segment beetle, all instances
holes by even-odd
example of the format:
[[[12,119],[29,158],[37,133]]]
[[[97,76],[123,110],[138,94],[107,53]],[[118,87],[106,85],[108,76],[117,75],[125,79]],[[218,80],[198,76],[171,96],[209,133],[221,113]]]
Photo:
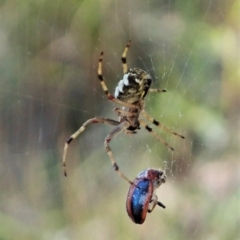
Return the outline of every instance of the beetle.
[[[165,209],[165,207],[162,203],[158,201],[158,197],[155,193],[155,191],[161,184],[166,182],[166,177],[165,172],[159,169],[149,168],[139,173],[130,186],[129,191],[127,196],[126,207],[127,212],[132,221],[137,224],[141,224],[145,221],[147,213],[151,213],[155,207],[157,205]]]

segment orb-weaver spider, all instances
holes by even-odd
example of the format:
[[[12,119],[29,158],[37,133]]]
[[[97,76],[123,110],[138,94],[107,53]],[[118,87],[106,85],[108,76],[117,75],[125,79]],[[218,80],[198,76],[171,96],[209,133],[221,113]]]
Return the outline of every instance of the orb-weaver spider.
[[[80,135],[90,123],[104,123],[115,126],[113,130],[106,136],[104,143],[107,153],[114,169],[119,175],[121,177],[131,184],[134,183],[126,177],[120,170],[115,160],[109,144],[112,138],[122,131],[128,134],[132,134],[137,133],[141,126],[143,127],[157,139],[163,143],[167,147],[172,150],[175,150],[149,127],[140,117],[144,118],[152,123],[156,126],[166,131],[179,137],[184,138],[183,136],[171,130],[147,114],[144,109],[144,99],[148,92],[152,93],[155,92],[167,92],[163,89],[151,89],[152,78],[147,72],[138,68],[128,69],[126,58],[131,41],[129,41],[124,50],[121,58],[123,69],[123,79],[120,80],[115,90],[114,96],[110,94],[102,74],[102,70],[103,52],[101,52],[98,64],[98,79],[99,79],[103,90],[108,99],[122,106],[122,108],[114,108],[114,112],[118,114],[118,121],[111,119],[99,117],[92,118],[88,120],[73,134],[70,137],[65,143],[63,157],[63,169],[65,176],[67,176],[66,167],[66,156],[68,147],[72,140]]]

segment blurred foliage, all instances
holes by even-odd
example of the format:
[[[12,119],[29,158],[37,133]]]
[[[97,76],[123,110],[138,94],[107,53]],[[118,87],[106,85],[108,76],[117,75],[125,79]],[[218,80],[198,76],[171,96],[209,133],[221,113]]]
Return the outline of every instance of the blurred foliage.
[[[0,2],[0,151],[0,170],[1,174],[0,191],[0,240],[65,239],[186,239],[239,239],[240,207],[240,176],[239,150],[240,138],[239,126],[240,86],[240,24],[240,2],[236,0],[177,1],[173,0],[125,1],[82,1],[6,0]],[[157,209],[147,217],[146,222],[140,226],[133,224],[125,212],[125,204],[128,187],[114,172],[103,146],[104,137],[112,130],[111,126],[92,126],[70,145],[68,156],[68,178],[63,177],[61,163],[64,141],[71,134],[86,120],[97,115],[117,119],[112,110],[114,105],[106,100],[96,75],[99,53],[104,50],[104,75],[108,86],[112,93],[122,75],[121,56],[124,46],[130,38],[132,43],[128,56],[129,67],[138,67],[146,70],[153,76],[153,87],[167,88],[167,93],[149,94],[146,98],[146,111],[160,121],[186,137],[184,141],[154,128],[174,149],[174,153],[168,151],[164,146],[143,130],[133,137],[119,135],[111,143],[114,155],[123,172],[132,179],[142,170],[149,167],[166,169],[168,180],[157,192],[160,199],[168,207],[164,210]]]

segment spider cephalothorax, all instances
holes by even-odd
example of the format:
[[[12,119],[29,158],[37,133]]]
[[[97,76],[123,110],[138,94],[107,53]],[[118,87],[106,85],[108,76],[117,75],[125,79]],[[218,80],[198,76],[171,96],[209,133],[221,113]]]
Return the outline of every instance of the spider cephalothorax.
[[[120,176],[131,184],[133,184],[120,170],[115,160],[109,144],[112,138],[122,131],[126,133],[135,133],[141,126],[144,128],[167,147],[172,150],[174,149],[167,143],[145,123],[146,120],[158,127],[170,133],[183,138],[183,136],[171,130],[147,114],[144,109],[144,98],[148,92],[164,92],[167,90],[161,89],[152,89],[150,88],[152,80],[150,75],[145,71],[138,68],[128,69],[126,58],[130,44],[130,40],[124,50],[122,55],[123,77],[119,82],[115,90],[115,96],[111,95],[109,92],[102,73],[103,51],[101,53],[98,64],[98,77],[103,90],[108,99],[113,102],[123,107],[119,108],[114,108],[114,112],[118,114],[118,121],[113,119],[98,117],[92,118],[88,120],[73,134],[70,137],[65,143],[63,157],[63,167],[65,176],[67,175],[66,170],[66,156],[68,147],[72,140],[82,133],[90,123],[105,123],[114,126],[114,129],[106,136],[104,143],[106,150],[114,169]],[[141,119],[145,117],[145,120]]]

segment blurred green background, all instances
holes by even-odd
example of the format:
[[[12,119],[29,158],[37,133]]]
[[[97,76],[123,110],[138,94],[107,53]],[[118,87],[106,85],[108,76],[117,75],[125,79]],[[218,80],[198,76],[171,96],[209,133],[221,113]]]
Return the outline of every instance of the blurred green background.
[[[220,240],[240,239],[240,164],[239,160],[240,124],[240,0],[204,0],[200,1],[170,0],[85,1],[65,0],[46,1],[42,0],[1,0],[0,5],[0,150],[0,240],[17,240],[48,239],[54,240],[83,239],[133,239],[199,239]],[[105,136],[112,130],[111,126],[100,124],[91,126],[70,145],[67,158],[68,178],[63,177],[61,165],[64,141],[87,120],[95,115],[118,119],[112,110],[116,105],[108,101],[104,95],[96,75],[99,53],[104,50],[104,75],[111,93],[122,76],[121,54],[129,38],[133,40],[128,55],[129,67],[138,67],[147,71],[153,76],[153,88],[167,88],[167,93],[149,94],[146,98],[146,111],[165,125],[184,135],[186,139],[181,139],[154,128],[175,150],[173,154],[143,129],[137,135],[129,136],[122,134],[113,139],[110,145],[121,170],[132,180],[142,170],[151,167],[165,169],[167,174],[167,182],[156,191],[159,198],[166,206],[165,210],[157,208],[149,215],[143,225],[135,225],[129,218],[124,207],[129,186],[113,170],[103,145]]]

